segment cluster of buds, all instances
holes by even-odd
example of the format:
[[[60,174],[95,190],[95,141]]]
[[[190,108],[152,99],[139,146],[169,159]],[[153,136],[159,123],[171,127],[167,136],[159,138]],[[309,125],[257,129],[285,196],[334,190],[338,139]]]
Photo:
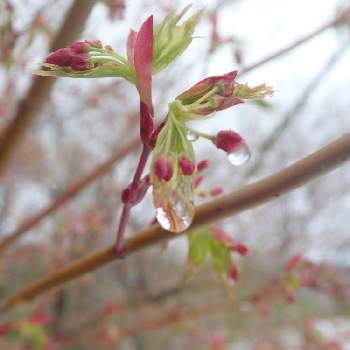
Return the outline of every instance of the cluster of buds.
[[[154,169],[155,174],[160,181],[168,182],[173,178],[174,168],[171,161],[164,155],[160,155],[155,162]],[[189,156],[183,155],[178,159],[177,166],[180,170],[182,175],[187,176],[191,176],[195,173],[196,169],[196,165]]]
[[[244,102],[245,99],[260,98],[272,94],[272,89],[263,84],[253,88],[236,82],[237,70],[220,76],[212,76],[201,81],[177,97],[169,106],[169,112],[165,123],[157,138],[155,146],[151,179],[153,188],[154,202],[159,211],[161,218],[160,223],[166,222],[165,228],[176,231],[186,229],[189,225],[169,225],[169,222],[174,222],[178,219],[177,212],[174,208],[175,204],[171,197],[181,198],[181,202],[187,202],[186,206],[191,208],[191,217],[193,217],[194,209],[192,202],[194,191],[202,182],[203,176],[196,174],[195,161],[191,141],[195,141],[199,137],[203,137],[209,140],[219,149],[227,153],[229,161],[234,165],[240,165],[250,160],[250,151],[243,138],[237,133],[231,130],[222,130],[216,135],[211,135],[191,129],[185,124],[189,121],[202,119],[216,112]],[[216,188],[209,194],[213,196],[222,194],[222,188]],[[187,224],[191,222],[187,220]]]
[[[89,41],[85,40],[85,41],[76,42],[66,48],[59,49],[50,54],[46,59],[46,63],[73,70],[78,71],[82,71],[91,69],[94,65],[88,51],[95,49],[103,49],[102,43],[99,41]]]
[[[86,77],[90,78],[101,77],[109,77],[111,76],[122,77],[135,84],[135,74],[131,68],[127,59],[118,53],[109,45],[104,45],[98,40],[85,40],[73,43],[68,47],[59,49],[51,53],[46,59],[39,70],[34,73],[41,76],[64,77]]]
[[[246,84],[240,84],[235,80],[238,74],[238,71],[233,71],[220,76],[213,76],[202,80],[183,93],[178,96],[174,102],[176,109],[181,111],[181,118],[186,121],[191,120],[201,119],[214,113],[244,102],[245,99],[260,99],[273,94],[273,89],[264,84],[254,87],[250,87]]]
[[[231,252],[237,252],[239,255],[244,256],[248,254],[249,250],[247,246],[241,243],[237,243],[227,232],[220,228],[216,226],[210,226],[210,229],[214,237],[219,241],[223,242],[229,248]]]

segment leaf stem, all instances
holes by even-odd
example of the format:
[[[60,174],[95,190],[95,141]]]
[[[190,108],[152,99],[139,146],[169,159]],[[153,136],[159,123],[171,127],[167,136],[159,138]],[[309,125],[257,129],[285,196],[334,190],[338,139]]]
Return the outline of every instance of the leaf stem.
[[[131,203],[132,202],[128,202],[123,204],[123,206],[119,223],[117,232],[116,247],[116,251],[119,257],[125,256],[127,248],[124,244],[124,237],[127,224],[128,220],[130,216],[130,212],[132,208],[135,204]],[[148,159],[151,152],[151,148],[148,145],[144,144],[135,173],[133,179],[131,183],[131,191],[137,191],[140,180]]]

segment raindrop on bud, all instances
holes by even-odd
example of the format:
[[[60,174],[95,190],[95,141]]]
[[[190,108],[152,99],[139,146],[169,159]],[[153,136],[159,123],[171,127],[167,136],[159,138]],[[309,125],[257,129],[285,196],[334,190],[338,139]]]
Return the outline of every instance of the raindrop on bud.
[[[170,229],[171,225],[171,224],[168,218],[166,213],[162,207],[156,209],[156,217],[158,222],[163,229],[168,230]]]
[[[197,141],[199,137],[197,134],[189,130],[188,129],[187,134],[186,136],[188,141],[193,142]]]
[[[187,229],[190,225],[192,221],[194,214],[194,207],[192,202],[187,202],[181,199],[175,195],[168,203],[167,210],[162,207],[158,207],[156,210],[156,217],[158,222],[162,228],[168,231],[175,232],[181,232]]]
[[[235,166],[239,166],[248,162],[251,156],[251,153],[247,145],[243,142],[233,151],[234,152],[229,153],[227,157],[231,164]]]
[[[193,214],[189,208],[187,208],[186,203],[179,199],[175,203],[175,209],[179,217],[180,221],[178,227],[176,231],[178,232],[179,228],[182,231],[188,228],[192,222]]]

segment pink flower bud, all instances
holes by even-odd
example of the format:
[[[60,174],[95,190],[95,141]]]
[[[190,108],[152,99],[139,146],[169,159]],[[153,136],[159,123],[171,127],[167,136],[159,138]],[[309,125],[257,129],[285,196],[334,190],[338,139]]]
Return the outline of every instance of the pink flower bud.
[[[201,176],[197,176],[195,179],[193,184],[194,188],[198,188],[201,184],[204,178],[204,177],[200,175]]]
[[[69,67],[74,70],[79,71],[83,71],[92,68],[92,64],[90,58],[90,56],[86,53],[78,53],[71,48],[64,48],[57,50],[49,55],[46,60],[47,63],[55,65],[62,67]],[[77,51],[81,50],[81,44],[76,42],[77,46]]]
[[[14,330],[14,326],[13,325],[9,323],[4,323],[6,324],[0,324],[0,336],[3,336]]]
[[[214,188],[210,191],[210,195],[216,197],[214,196],[218,196],[221,195],[224,191],[224,189],[220,187],[216,187],[218,188]]]
[[[227,153],[231,153],[237,150],[244,141],[242,137],[237,133],[231,130],[223,130],[218,133],[215,139],[215,143],[217,148],[221,149]]]
[[[199,117],[208,115],[221,110],[226,109],[232,106],[244,102],[234,95],[235,79],[237,75],[237,71],[233,71],[220,76],[215,76],[209,77],[199,82],[183,93],[176,98],[182,105],[186,111],[188,119],[195,119]]]
[[[73,70],[80,71],[88,70],[88,69],[92,68],[92,64],[91,64],[89,55],[87,54],[81,53],[83,54],[77,54],[73,56],[72,56],[70,65]]]
[[[46,58],[46,62],[50,64],[53,64],[59,66],[66,67],[70,65],[72,52],[70,48],[63,48],[57,50],[52,53]]]
[[[208,168],[209,164],[209,160],[204,160],[200,161],[197,165],[197,170],[200,172]]]
[[[147,175],[136,184],[131,183],[128,187],[123,190],[121,198],[123,203],[126,204],[136,205],[137,204],[143,199],[146,194],[147,191],[150,186],[150,177],[151,176]]]
[[[234,249],[236,252],[243,256],[247,255],[249,251],[248,247],[246,245],[242,244],[237,244]]]
[[[70,48],[74,53],[79,54],[88,52],[88,49],[91,47],[87,41],[79,41],[70,45]]]
[[[91,47],[101,49],[103,48],[102,42],[99,40],[85,40],[85,42],[91,46]]]
[[[195,164],[190,157],[186,156],[182,156],[179,161],[179,165],[181,169],[183,174],[187,176],[193,175],[193,174],[195,170]]]
[[[30,318],[30,322],[36,324],[44,326],[52,321],[52,319],[46,312],[40,311],[36,313]]]
[[[230,278],[234,281],[232,282],[237,282],[240,276],[239,270],[238,270],[236,266],[232,266],[230,269],[229,274]]]
[[[173,172],[173,168],[171,163],[164,155],[160,155],[162,156],[159,156],[155,163],[155,168],[154,170],[156,175],[160,181],[164,181],[168,182],[172,178]]]

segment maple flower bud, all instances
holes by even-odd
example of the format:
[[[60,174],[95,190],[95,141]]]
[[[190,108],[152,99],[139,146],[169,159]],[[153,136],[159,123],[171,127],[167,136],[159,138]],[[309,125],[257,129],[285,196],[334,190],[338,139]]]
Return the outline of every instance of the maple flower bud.
[[[173,172],[173,168],[171,163],[166,156],[162,155],[160,156],[159,156],[155,163],[155,168],[154,170],[156,175],[160,181],[163,181],[168,182],[172,178]]]
[[[198,188],[201,184],[204,178],[202,175],[198,175],[200,176],[197,176],[194,180],[193,184],[194,188]]]
[[[204,160],[200,161],[197,165],[197,170],[200,172],[208,168],[209,166],[209,160]]]
[[[187,176],[193,175],[196,166],[195,164],[190,157],[186,156],[182,156],[179,161],[179,165],[181,169],[183,174]]]
[[[187,120],[202,118],[203,116],[207,116],[217,111],[223,110],[240,103],[244,102],[234,95],[235,79],[238,73],[236,70],[223,75],[209,77],[199,82],[183,93],[176,98],[175,102],[179,104],[177,108],[181,110],[182,117]]]
[[[237,282],[240,276],[239,270],[238,270],[236,266],[232,266],[229,271],[229,275],[233,281],[233,282]]]
[[[242,244],[237,244],[234,249],[236,252],[243,256],[247,255],[249,251],[248,247],[246,245]]]
[[[218,196],[222,194],[223,194],[224,190],[224,189],[220,187],[217,187],[210,190],[210,195],[216,197],[214,196]]]
[[[223,130],[218,133],[215,138],[214,142],[217,148],[221,149],[227,153],[232,153],[238,149],[244,141],[242,137],[237,133],[231,130]]]
[[[118,77],[122,77],[135,84],[135,74],[131,68],[126,58],[116,52],[109,46],[103,46],[100,40],[86,40],[75,42],[68,47],[59,49],[49,54],[39,70],[34,72],[37,75],[43,76],[62,77],[110,77],[114,76]]]
[[[127,187],[123,190],[121,198],[123,203],[126,204],[136,205],[137,204],[143,199],[146,194],[147,191],[150,186],[150,176],[146,175],[144,178],[139,181],[136,185],[132,183]]]
[[[78,54],[83,53],[87,53],[89,49],[91,46],[88,41],[79,41],[72,44],[71,44],[69,48],[74,52]]]

